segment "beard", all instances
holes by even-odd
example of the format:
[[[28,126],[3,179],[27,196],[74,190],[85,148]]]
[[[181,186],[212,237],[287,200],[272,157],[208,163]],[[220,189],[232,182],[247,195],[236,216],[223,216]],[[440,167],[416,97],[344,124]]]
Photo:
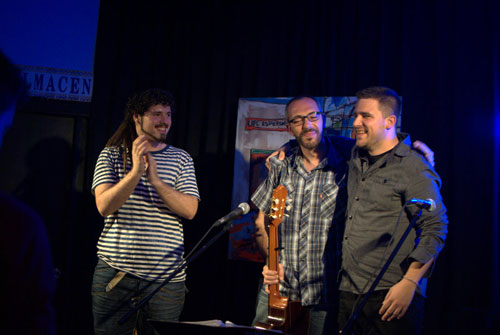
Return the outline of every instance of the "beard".
[[[168,131],[165,133],[160,133],[160,136],[156,136],[149,132],[145,130],[143,124],[143,123],[141,119],[141,131],[146,135],[155,141],[161,143],[166,143],[166,136],[167,138]],[[163,126],[167,127],[167,129],[169,128],[165,125]]]
[[[353,130],[355,141],[355,145],[360,148],[365,148],[368,144],[368,132],[366,128],[362,127],[354,127]],[[358,134],[358,132],[361,132],[361,134]]]
[[[157,142],[164,143],[166,142],[166,134],[161,134],[159,137],[154,135],[151,133],[145,130],[143,129],[145,128],[141,128],[142,132],[146,135],[152,139]]]
[[[322,131],[319,131],[315,129],[306,129],[302,131],[301,131],[300,135],[296,138],[300,146],[310,150],[317,148],[321,142],[323,136]],[[304,138],[306,134],[311,131],[315,131],[318,136],[312,139],[306,139]]]
[[[160,137],[154,137],[155,140],[159,142],[166,143],[166,136],[167,138],[166,134],[161,134]]]

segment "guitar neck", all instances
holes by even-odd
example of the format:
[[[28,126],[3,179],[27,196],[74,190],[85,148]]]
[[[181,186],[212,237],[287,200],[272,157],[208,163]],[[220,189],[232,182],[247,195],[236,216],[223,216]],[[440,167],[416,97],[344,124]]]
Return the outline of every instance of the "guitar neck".
[[[279,257],[279,253],[278,230],[278,226],[271,224],[269,227],[269,247],[268,264],[268,268],[273,271],[278,271]],[[269,285],[270,294],[275,296],[279,295],[279,284]]]
[[[278,272],[279,256],[278,226],[279,226],[283,218],[286,206],[286,200],[288,193],[287,189],[282,185],[278,185],[273,191],[271,202],[269,217],[271,220],[269,226],[269,238],[268,261],[268,269]],[[270,294],[273,296],[279,296],[279,284],[269,285]]]

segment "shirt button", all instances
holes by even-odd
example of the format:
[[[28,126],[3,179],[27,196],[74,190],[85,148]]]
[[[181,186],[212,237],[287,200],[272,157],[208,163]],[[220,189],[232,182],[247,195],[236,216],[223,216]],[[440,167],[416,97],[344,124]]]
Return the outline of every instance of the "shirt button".
[[[359,201],[359,197],[357,195],[355,198],[356,201]]]
[[[351,219],[352,221],[352,216],[351,215],[348,217],[350,221]]]
[[[346,236],[343,238],[346,240],[349,238]]]
[[[361,181],[365,181],[365,178],[362,178]]]

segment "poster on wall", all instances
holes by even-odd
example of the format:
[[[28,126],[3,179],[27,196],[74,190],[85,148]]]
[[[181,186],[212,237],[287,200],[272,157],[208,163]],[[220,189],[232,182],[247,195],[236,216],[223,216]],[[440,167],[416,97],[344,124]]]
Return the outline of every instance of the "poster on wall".
[[[254,221],[259,210],[250,202],[250,196],[267,176],[267,169],[264,163],[268,155],[294,137],[287,132],[287,120],[285,116],[285,106],[291,98],[239,98],[235,150],[234,173],[232,199],[232,208],[236,208],[240,203],[245,202],[250,204],[251,212],[234,221],[230,232],[228,252],[228,259],[263,262],[264,258],[258,250],[255,238]],[[325,135],[337,135],[352,137],[353,113],[356,97],[350,96],[343,97],[315,97],[325,113]],[[398,129],[401,123],[398,119]]]

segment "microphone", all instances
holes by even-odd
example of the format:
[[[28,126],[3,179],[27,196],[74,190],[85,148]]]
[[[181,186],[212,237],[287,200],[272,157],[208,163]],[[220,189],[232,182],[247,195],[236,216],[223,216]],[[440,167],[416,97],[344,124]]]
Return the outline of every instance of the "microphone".
[[[425,209],[430,212],[436,209],[436,204],[434,200],[429,198],[425,200],[421,199],[414,198],[408,201],[408,203],[411,203],[416,205],[420,208]]]
[[[232,220],[237,217],[248,213],[250,209],[250,206],[246,203],[240,203],[237,208],[233,210],[229,213],[215,222],[213,226],[213,227],[217,227],[227,222]]]

